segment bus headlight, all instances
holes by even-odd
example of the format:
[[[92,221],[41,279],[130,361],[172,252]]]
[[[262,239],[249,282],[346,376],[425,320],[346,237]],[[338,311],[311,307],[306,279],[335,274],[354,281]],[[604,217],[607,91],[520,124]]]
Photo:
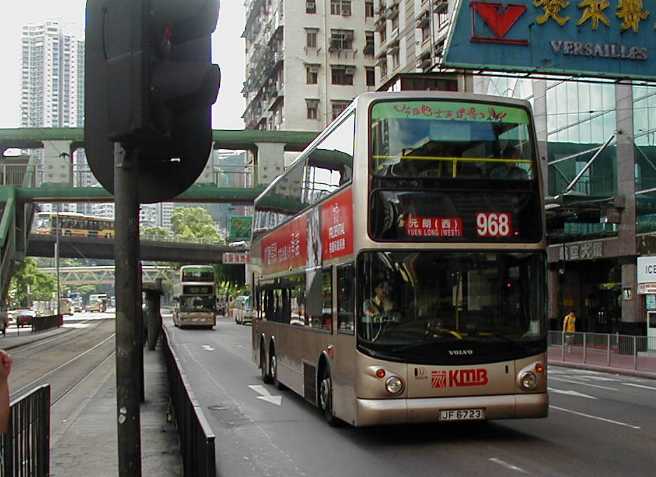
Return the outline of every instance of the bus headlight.
[[[534,373],[530,371],[526,371],[520,375],[520,380],[519,380],[521,388],[526,391],[530,391],[535,389],[537,385],[537,377]]]
[[[394,376],[390,376],[385,382],[385,386],[387,391],[392,394],[398,394],[402,392],[404,387],[403,382],[400,377]]]

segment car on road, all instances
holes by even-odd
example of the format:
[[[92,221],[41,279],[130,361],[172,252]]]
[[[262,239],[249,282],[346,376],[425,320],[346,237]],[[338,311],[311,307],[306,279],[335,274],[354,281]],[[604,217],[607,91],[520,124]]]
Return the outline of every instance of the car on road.
[[[234,314],[235,322],[238,324],[252,323],[254,314],[251,297],[246,295],[242,296],[238,296],[235,300],[234,307]]]
[[[31,326],[36,314],[33,310],[29,309],[19,309],[14,312],[15,319],[17,327],[20,328],[24,326]]]

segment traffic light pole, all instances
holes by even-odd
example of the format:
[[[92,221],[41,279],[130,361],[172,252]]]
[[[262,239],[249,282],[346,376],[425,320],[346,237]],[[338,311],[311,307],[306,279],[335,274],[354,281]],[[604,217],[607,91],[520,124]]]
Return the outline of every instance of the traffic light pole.
[[[142,338],[139,334],[139,312],[136,292],[139,286],[138,267],[139,244],[138,159],[138,151],[134,149],[126,150],[117,142],[114,148],[115,247],[116,336],[117,421],[118,439],[119,477],[141,477],[140,405],[141,395],[141,386],[139,374],[139,355],[142,351]]]

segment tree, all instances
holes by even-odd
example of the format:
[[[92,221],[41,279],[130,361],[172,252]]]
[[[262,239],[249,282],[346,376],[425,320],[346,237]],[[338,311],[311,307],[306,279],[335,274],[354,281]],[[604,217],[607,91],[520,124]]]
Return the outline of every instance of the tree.
[[[160,241],[168,239],[171,235],[167,229],[160,227],[146,227],[142,229],[141,238],[145,240]]]
[[[217,243],[223,242],[221,237],[211,216],[207,210],[201,207],[188,207],[184,208],[178,208],[174,209],[171,219],[173,236],[182,241],[199,240],[204,242]]]
[[[51,300],[56,290],[56,282],[55,277],[41,271],[37,266],[37,261],[31,257],[27,257],[20,265],[11,280],[9,294],[13,302],[22,307],[29,307],[32,300],[46,301]]]

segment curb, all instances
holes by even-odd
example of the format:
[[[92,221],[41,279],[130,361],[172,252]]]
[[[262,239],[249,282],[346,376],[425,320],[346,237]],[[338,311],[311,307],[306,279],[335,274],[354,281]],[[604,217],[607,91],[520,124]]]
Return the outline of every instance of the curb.
[[[599,371],[611,373],[636,377],[640,377],[650,379],[656,379],[656,373],[622,368],[615,368],[581,363],[577,363],[562,361],[557,361],[548,359],[547,361],[549,365],[573,368],[578,369],[583,369],[595,371]]]

